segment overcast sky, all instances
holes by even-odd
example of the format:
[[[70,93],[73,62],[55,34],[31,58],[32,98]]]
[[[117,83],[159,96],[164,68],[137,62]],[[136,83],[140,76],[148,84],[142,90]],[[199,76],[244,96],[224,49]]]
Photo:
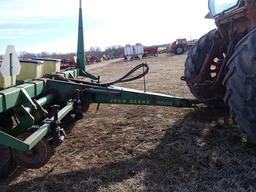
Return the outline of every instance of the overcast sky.
[[[139,42],[145,45],[163,44],[172,42],[177,38],[183,38],[185,37],[189,39],[198,38],[215,27],[213,20],[203,19],[208,12],[207,0],[129,0],[83,0],[83,15],[84,23],[85,49],[98,46],[102,49],[114,45],[134,44]],[[35,53],[44,51],[53,52],[76,52],[77,40],[78,8],[79,4],[79,0],[1,0],[0,7],[0,54],[3,54],[7,45],[10,44],[15,45],[17,51],[26,51]]]

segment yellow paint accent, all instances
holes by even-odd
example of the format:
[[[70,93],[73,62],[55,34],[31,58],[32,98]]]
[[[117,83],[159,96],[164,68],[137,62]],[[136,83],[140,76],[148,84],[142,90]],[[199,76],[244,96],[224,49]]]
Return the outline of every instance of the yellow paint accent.
[[[143,105],[150,104],[150,101],[148,100],[129,100],[127,103],[127,100],[123,99],[124,100],[118,99],[112,99],[111,98],[110,103],[124,104],[128,103],[126,104],[137,104],[141,105],[142,104]]]
[[[2,76],[1,72],[0,74],[0,88],[4,88],[3,89],[13,86],[11,84],[11,77],[9,76]],[[13,81],[15,84],[16,78],[16,76],[13,76]]]
[[[17,80],[23,80],[34,79],[42,77],[43,73],[43,62],[41,63],[34,63],[24,62],[26,61],[22,62],[21,60],[20,64],[21,62],[21,70],[19,75],[17,75]]]
[[[44,64],[43,73],[46,74],[51,74],[56,72],[60,72],[60,61],[52,61],[44,60]]]

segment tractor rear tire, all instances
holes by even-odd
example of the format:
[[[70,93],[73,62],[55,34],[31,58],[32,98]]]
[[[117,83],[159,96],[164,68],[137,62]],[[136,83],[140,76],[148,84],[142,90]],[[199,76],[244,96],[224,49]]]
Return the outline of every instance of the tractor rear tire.
[[[225,53],[225,47],[224,41],[221,37],[218,31],[215,29],[209,32],[200,38],[194,46],[188,51],[188,55],[185,64],[185,69],[184,74],[185,80],[192,94],[200,101],[205,103],[209,105],[216,104],[220,104],[224,96],[225,91],[225,87],[221,83],[215,84],[212,87],[208,86],[209,82],[214,80],[210,77],[212,72],[210,68],[206,74],[202,74],[205,79],[199,80],[195,83],[193,79],[200,79],[200,73],[207,58],[210,50],[214,42],[217,48],[214,49],[216,56],[215,58],[219,60],[224,58],[223,53]],[[218,63],[214,60],[212,62],[214,66]],[[202,84],[206,84],[203,86],[197,86]]]
[[[247,34],[236,46],[235,52],[228,62],[228,66],[229,70],[223,82],[226,87],[226,92],[225,96],[224,101],[229,105],[230,111],[236,122],[239,126],[245,133],[253,143],[256,143],[256,43],[256,28],[255,28]]]

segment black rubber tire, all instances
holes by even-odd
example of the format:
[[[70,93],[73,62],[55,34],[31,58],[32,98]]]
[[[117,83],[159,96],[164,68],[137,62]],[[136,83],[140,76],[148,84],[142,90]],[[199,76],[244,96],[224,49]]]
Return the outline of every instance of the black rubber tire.
[[[13,128],[13,122],[12,115],[10,111],[7,111],[7,112],[0,114],[0,125],[1,129],[5,130],[9,130],[9,129]]]
[[[52,149],[47,140],[41,140],[28,152],[24,152],[13,149],[13,158],[15,161],[19,166],[31,169],[37,169],[43,166],[49,161],[51,156],[52,156]]]
[[[13,158],[11,148],[7,147],[3,145],[0,145],[0,179],[3,179],[9,176],[9,174],[13,172],[16,167],[16,163],[13,160]],[[13,123],[12,116],[10,112],[6,112],[6,113],[0,115],[0,130],[4,131],[7,130],[7,131],[13,127]]]
[[[235,51],[233,55],[228,62],[228,66],[229,70],[223,82],[226,87],[226,92],[224,100],[229,106],[232,115],[239,126],[246,134],[250,138],[252,142],[256,143],[256,28],[253,28],[237,45]]]
[[[205,61],[209,51],[211,48],[213,42],[215,41],[219,45],[218,48],[220,52],[224,52],[224,48],[223,43],[224,42],[219,33],[215,28],[200,38],[194,46],[188,51],[188,55],[185,64],[184,76],[187,84],[192,94],[200,101],[209,104],[217,100],[221,102],[224,96],[224,91],[221,93],[217,91],[213,93],[210,93],[204,90],[202,90],[188,80],[193,76],[194,77],[199,75],[201,69]],[[225,89],[224,87],[220,82],[218,90],[219,89]]]
[[[175,51],[175,54],[180,55],[182,55],[184,52],[185,51],[184,48],[180,47],[177,47]]]
[[[15,163],[13,161],[11,150],[10,148],[2,145],[0,145],[0,179],[3,179],[9,176],[9,175],[15,168]]]

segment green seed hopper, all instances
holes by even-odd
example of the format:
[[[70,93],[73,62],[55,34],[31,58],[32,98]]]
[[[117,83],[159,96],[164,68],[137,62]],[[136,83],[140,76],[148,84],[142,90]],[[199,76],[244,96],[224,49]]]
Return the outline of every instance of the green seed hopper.
[[[79,19],[78,46],[77,57],[77,68],[72,70],[60,71],[58,61],[50,67],[50,71],[43,62],[43,59],[29,61],[33,65],[28,68],[21,65],[13,47],[9,47],[2,62],[1,69],[0,84],[2,89],[0,92],[0,178],[8,176],[14,169],[16,165],[28,168],[39,168],[47,163],[51,156],[51,152],[52,148],[62,143],[66,135],[64,130],[60,125],[63,118],[70,114],[74,114],[76,119],[82,118],[84,112],[88,110],[89,105],[93,103],[143,105],[165,106],[184,107],[188,108],[197,105],[198,101],[161,94],[153,93],[114,86],[114,83],[130,81],[144,76],[148,71],[148,66],[145,64],[138,65],[122,78],[114,82],[104,84],[100,83],[99,78],[85,71],[83,35],[82,14],[81,2],[80,0]],[[136,77],[128,78],[132,73],[143,67],[143,72]],[[21,79],[24,72],[26,77],[30,74],[32,79]],[[29,68],[34,70],[36,74],[27,73]],[[81,80],[76,77],[85,77]],[[34,66],[35,62],[39,68]],[[43,75],[39,79],[38,75]]]

